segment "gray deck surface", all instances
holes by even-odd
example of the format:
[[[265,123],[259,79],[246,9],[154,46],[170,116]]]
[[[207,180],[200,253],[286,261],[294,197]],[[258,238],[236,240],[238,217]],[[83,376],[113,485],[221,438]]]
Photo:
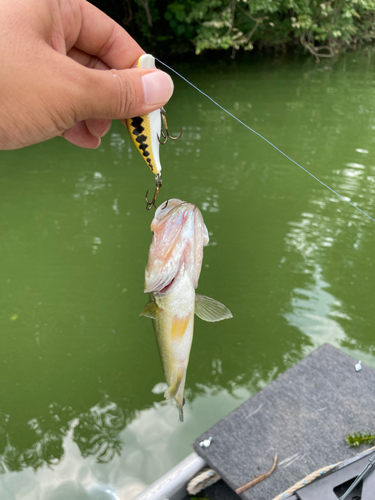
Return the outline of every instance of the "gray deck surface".
[[[274,456],[278,453],[278,466],[272,475],[241,494],[241,499],[256,500],[270,500],[310,473],[320,468],[354,456],[365,448],[357,449],[349,448],[344,442],[345,434],[354,431],[373,431],[375,424],[375,371],[365,366],[357,373],[354,367],[357,360],[328,344],[324,344],[279,377],[198,438],[194,444],[195,451],[207,461],[209,465],[217,471],[228,485],[234,489],[271,468]],[[209,436],[213,437],[210,448],[201,448],[198,443]],[[223,497],[217,492],[214,499],[229,498],[227,494]]]

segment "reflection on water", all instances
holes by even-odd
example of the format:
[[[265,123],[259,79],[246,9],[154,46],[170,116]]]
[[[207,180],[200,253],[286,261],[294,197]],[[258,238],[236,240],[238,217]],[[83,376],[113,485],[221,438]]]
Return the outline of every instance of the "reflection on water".
[[[219,212],[219,194],[217,193],[213,193],[212,195],[208,192],[206,199],[207,200],[203,202],[201,207],[202,211]]]
[[[341,311],[342,304],[327,291],[330,287],[329,283],[325,282],[322,278],[322,270],[317,266],[312,273],[312,277],[314,282],[310,289],[294,289],[290,304],[293,312],[284,315],[290,324],[298,328],[311,339],[316,347],[324,343],[339,344],[347,337],[341,327],[333,318],[335,316],[350,320],[350,318]]]
[[[54,458],[53,467],[51,460],[43,462],[42,456],[34,476],[24,463],[25,469],[17,475],[17,487],[13,481],[9,470],[0,486],[0,496],[2,500],[14,498],[12,493],[13,489],[18,492],[29,491],[30,496],[24,498],[42,498],[48,500],[65,498],[90,499],[96,499],[99,492],[107,491],[101,500],[116,498],[131,498],[141,492],[153,478],[155,474],[162,475],[166,469],[174,466],[173,457],[168,456],[168,450],[176,439],[181,440],[186,434],[191,441],[196,437],[192,415],[201,415],[201,432],[210,424],[210,417],[206,415],[205,402],[208,398],[213,414],[224,405],[229,412],[237,406],[237,401],[247,398],[250,393],[238,387],[234,394],[234,398],[225,391],[202,390],[202,394],[195,397],[194,403],[187,405],[187,413],[191,415],[186,428],[175,425],[175,410],[168,402],[163,401],[142,412],[124,428],[123,411],[106,399],[78,418],[71,420],[68,430],[60,433],[59,448],[66,450],[62,457],[59,452]],[[126,446],[126,453],[113,453],[104,460],[96,444],[101,443],[114,450],[114,443],[121,442]],[[40,449],[46,437],[44,434],[34,446]],[[51,415],[61,414],[62,409],[53,408]],[[139,480],[139,470],[142,470],[145,482]],[[155,461],[154,456],[164,456],[163,461]],[[163,434],[163,442],[159,441]],[[81,454],[87,459],[82,460]],[[181,460],[186,455],[181,454]],[[73,410],[69,409],[67,414]]]
[[[78,446],[83,457],[91,455],[95,455],[98,463],[105,463],[111,460],[116,454],[121,455],[122,443],[120,437],[120,433],[124,428],[126,424],[123,411],[114,403],[104,401],[89,409],[87,413],[78,417],[78,421],[73,430],[73,440]]]
[[[191,443],[197,436],[324,341],[334,344],[375,368],[375,345],[372,330],[375,314],[373,299],[375,234],[372,221],[350,207],[179,80],[168,110],[175,124],[181,122],[184,132],[182,139],[161,148],[164,181],[159,200],[175,197],[195,203],[202,211],[211,239],[205,253],[198,291],[228,305],[235,316],[230,324],[208,324],[197,319],[186,387],[186,417],[183,426],[178,421],[174,407],[164,401],[165,384],[151,323],[140,321],[139,314],[147,300],[143,292],[144,268],[151,239],[150,225],[152,214],[144,209],[144,193],[154,182],[142,159],[136,154],[123,126],[117,122],[97,151],[85,151],[58,140],[19,151],[0,153],[0,257],[2,265],[0,280],[0,378],[2,383],[0,405],[0,500],[93,499],[105,491],[108,498],[131,498],[191,452]],[[183,74],[334,189],[374,216],[375,164],[375,114],[372,52],[363,52],[353,62],[351,53],[321,66],[309,60],[268,59],[233,62],[230,67],[180,67]]]
[[[352,314],[353,308],[344,300],[339,300],[348,285],[353,286],[357,277],[355,269],[362,265],[369,266],[363,280],[368,282],[371,269],[366,251],[369,235],[373,221],[353,210],[348,211],[337,197],[333,197],[322,191],[309,200],[311,212],[302,213],[299,221],[289,223],[290,229],[285,238],[289,253],[296,251],[303,257],[298,269],[308,276],[305,283],[305,288],[294,288],[285,317],[291,325],[295,326],[312,340],[316,347],[325,342],[351,349],[353,355],[362,356],[370,366],[375,366],[373,355],[374,350],[372,343],[365,349],[362,343],[362,353],[358,348],[347,327],[359,318]],[[374,165],[356,162],[346,162],[342,167],[333,169],[328,184],[341,194],[348,200],[352,200],[371,214],[374,203]],[[344,260],[345,276],[335,276],[332,280],[328,274],[334,267],[331,259]],[[340,287],[336,297],[334,293],[340,280],[346,281],[344,287]],[[367,156],[369,151],[363,148],[355,148],[356,152]]]
[[[0,414],[1,419],[0,434],[2,440],[0,454],[0,462],[1,472],[12,471],[19,471],[25,468],[31,467],[35,470],[44,466],[55,466],[61,461],[64,455],[64,449],[63,442],[68,434],[80,450],[82,457],[95,456],[97,463],[105,463],[110,461],[116,454],[121,455],[121,444],[120,433],[125,427],[126,423],[123,411],[114,403],[104,399],[86,412],[79,414],[71,407],[60,408],[55,404],[49,405],[49,418],[40,421],[36,417],[27,422],[27,426],[30,431],[31,443],[27,448],[12,445],[11,415]]]
[[[86,200],[87,196],[93,195],[98,190],[106,188],[106,180],[104,176],[99,172],[94,172],[79,176],[78,181],[76,184],[76,192],[73,194],[73,198],[78,201]]]

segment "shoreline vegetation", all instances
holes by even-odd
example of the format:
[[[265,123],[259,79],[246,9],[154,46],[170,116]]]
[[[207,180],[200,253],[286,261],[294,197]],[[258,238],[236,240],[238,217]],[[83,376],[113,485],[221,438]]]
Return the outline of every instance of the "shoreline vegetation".
[[[124,0],[92,0],[92,3],[104,11],[121,25],[149,52],[171,57],[183,54],[198,54],[216,51],[225,52],[225,56],[235,58],[238,52],[251,51],[299,52],[309,54],[318,62],[322,59],[333,57],[339,53],[349,49],[356,49],[375,42],[375,0],[336,0],[330,1],[308,0]]]

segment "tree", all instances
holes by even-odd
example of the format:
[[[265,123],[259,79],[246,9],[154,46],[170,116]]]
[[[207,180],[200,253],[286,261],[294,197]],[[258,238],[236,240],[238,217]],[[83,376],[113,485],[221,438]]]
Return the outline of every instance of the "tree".
[[[326,1],[312,0],[171,0],[167,1],[149,0],[125,0],[121,3],[113,2],[109,3],[102,0],[93,0],[96,5],[106,11],[126,28],[148,50],[171,54],[182,53],[195,50],[196,55],[209,50],[230,50],[233,57],[237,51],[259,49],[269,47],[285,51],[289,48],[298,48],[309,52],[318,60],[323,57],[330,57],[346,48],[372,42],[375,38],[375,0],[330,0]]]

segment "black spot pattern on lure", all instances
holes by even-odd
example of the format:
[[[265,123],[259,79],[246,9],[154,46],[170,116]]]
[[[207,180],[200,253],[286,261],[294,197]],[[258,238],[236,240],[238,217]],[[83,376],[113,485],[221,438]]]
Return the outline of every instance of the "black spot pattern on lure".
[[[140,151],[141,150],[144,157],[148,157],[150,154],[147,150],[147,148],[150,146],[144,141],[147,139],[146,136],[142,136],[144,135],[137,137],[136,141],[140,144],[139,147]]]
[[[133,137],[135,143],[139,151],[147,163],[150,169],[154,172],[154,168],[152,156],[151,145],[151,138],[144,134],[145,128],[143,125],[145,119],[141,116],[136,116],[131,119],[129,131]]]
[[[144,131],[144,127],[142,126],[143,120],[144,119],[140,116],[132,119],[131,126],[134,127],[134,130],[132,131],[134,135],[138,135],[142,133]]]
[[[149,142],[151,138],[149,138],[145,135],[143,133],[145,129],[142,125],[144,119],[140,116],[132,118],[131,125],[132,129],[131,131],[135,139],[139,146],[138,147],[142,155],[148,164],[150,169],[153,171],[153,166],[152,159],[147,157],[151,155]]]
[[[146,136],[142,134],[143,135],[138,135],[135,141],[141,145],[139,146],[141,149],[148,146],[146,142],[147,138]]]

